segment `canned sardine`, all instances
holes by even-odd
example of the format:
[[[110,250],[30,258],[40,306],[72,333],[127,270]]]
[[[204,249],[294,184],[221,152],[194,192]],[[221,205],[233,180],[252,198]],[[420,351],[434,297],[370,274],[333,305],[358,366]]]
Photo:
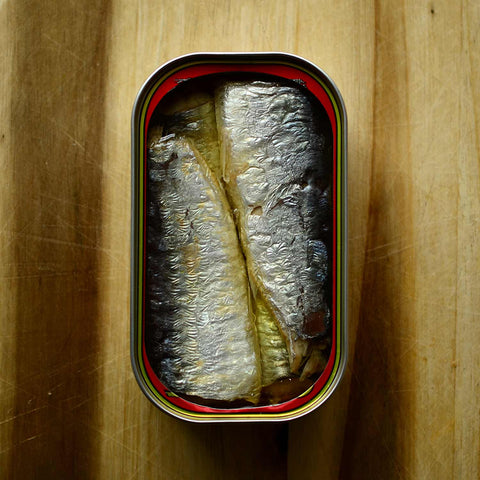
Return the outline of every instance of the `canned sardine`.
[[[158,69],[141,88],[135,103],[132,121],[132,251],[131,354],[134,373],[145,395],[161,409],[177,417],[196,422],[290,420],[309,412],[325,401],[341,379],[346,361],[346,115],[341,96],[331,80],[313,64],[293,55],[276,53],[226,54],[192,54],[175,59]]]

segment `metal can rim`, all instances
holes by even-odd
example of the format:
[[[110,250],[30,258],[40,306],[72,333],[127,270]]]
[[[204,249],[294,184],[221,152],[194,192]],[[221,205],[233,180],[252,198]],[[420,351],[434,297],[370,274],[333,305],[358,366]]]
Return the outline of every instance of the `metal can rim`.
[[[131,313],[130,348],[132,368],[136,379],[142,391],[152,403],[174,417],[197,423],[246,421],[251,422],[286,421],[302,417],[315,409],[327,400],[333,393],[343,377],[346,367],[348,351],[347,272],[347,124],[346,110],[343,99],[336,85],[324,71],[311,62],[299,56],[288,53],[278,52],[197,52],[176,57],[162,65],[149,76],[140,89],[134,102],[132,114],[132,171],[131,254],[131,294],[130,309]],[[333,220],[338,222],[341,239],[336,246],[340,257],[339,304],[341,311],[339,322],[338,353],[339,357],[336,370],[325,392],[309,403],[306,408],[298,409],[287,415],[276,413],[264,414],[260,417],[250,413],[254,407],[245,407],[245,414],[234,413],[229,416],[204,415],[194,416],[165,407],[153,394],[140,370],[137,347],[138,339],[138,313],[137,308],[139,300],[138,287],[138,228],[139,194],[138,190],[139,134],[139,121],[146,97],[160,77],[193,62],[201,64],[211,62],[226,63],[227,60],[237,64],[250,62],[276,64],[287,64],[302,68],[324,81],[333,95],[338,111],[341,127],[341,133],[339,137],[340,155],[338,160],[341,170],[338,181],[340,186],[341,210]]]

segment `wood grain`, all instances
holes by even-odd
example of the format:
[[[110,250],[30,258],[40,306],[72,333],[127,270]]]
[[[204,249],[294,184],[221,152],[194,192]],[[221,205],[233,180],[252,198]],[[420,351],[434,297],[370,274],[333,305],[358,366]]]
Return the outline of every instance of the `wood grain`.
[[[62,1],[17,0],[0,3],[1,72],[0,97],[1,202],[0,207],[0,478],[251,479],[423,479],[480,478],[480,326],[479,229],[480,7],[476,1],[412,1],[164,0],[159,2],[114,0]],[[349,273],[350,361],[344,381],[329,401],[314,413],[288,424],[190,425],[163,415],[143,397],[130,371],[129,344],[130,112],[136,92],[149,74],[166,60],[193,51],[270,51],[294,52],[316,63],[331,75],[343,94],[349,118]]]

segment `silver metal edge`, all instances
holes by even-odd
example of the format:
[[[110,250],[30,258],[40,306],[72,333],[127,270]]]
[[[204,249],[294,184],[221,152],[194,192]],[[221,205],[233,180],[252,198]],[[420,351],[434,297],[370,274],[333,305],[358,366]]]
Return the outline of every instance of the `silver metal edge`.
[[[298,419],[310,413],[328,400],[338,386],[344,375],[348,358],[348,235],[347,174],[348,165],[347,146],[347,116],[344,101],[336,85],[327,73],[311,62],[295,54],[280,52],[196,52],[177,57],[165,63],[150,75],[139,90],[133,105],[131,121],[132,131],[132,145],[131,152],[132,158],[131,173],[132,177],[131,192],[131,248],[130,347],[130,355],[133,373],[141,390],[152,403],[166,413],[173,417],[195,423],[272,422],[284,422]],[[218,59],[223,57],[248,61],[252,57],[261,60],[287,59],[292,63],[302,65],[323,79],[331,89],[340,108],[340,118],[342,125],[342,154],[341,158],[342,176],[341,182],[342,192],[342,222],[343,236],[342,247],[343,251],[341,268],[342,276],[341,282],[343,295],[341,303],[343,312],[340,344],[341,348],[339,366],[332,383],[320,402],[295,416],[287,418],[275,418],[273,413],[270,418],[246,418],[242,416],[235,418],[215,418],[193,419],[167,410],[151,393],[139,371],[136,348],[137,332],[137,282],[138,264],[137,260],[138,242],[138,219],[136,214],[138,210],[139,200],[137,195],[138,183],[138,160],[137,156],[139,137],[138,125],[140,112],[145,98],[158,77],[178,66],[195,59],[206,63],[210,60]]]

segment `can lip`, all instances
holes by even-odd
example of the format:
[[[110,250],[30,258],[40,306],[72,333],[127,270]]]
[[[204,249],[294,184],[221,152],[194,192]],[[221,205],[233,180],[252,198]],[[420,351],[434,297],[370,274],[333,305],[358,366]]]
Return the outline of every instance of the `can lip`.
[[[133,373],[143,393],[155,405],[171,416],[195,423],[254,422],[283,422],[299,418],[311,412],[326,401],[333,393],[344,376],[348,357],[347,264],[348,266],[347,247],[348,234],[347,197],[347,115],[345,105],[339,89],[327,73],[309,60],[295,54],[275,51],[266,52],[198,52],[185,54],[168,61],[155,70],[144,82],[134,101],[131,120],[132,132],[132,167],[131,240],[131,289],[130,312],[130,356]],[[275,65],[287,61],[294,65],[305,67],[306,72],[312,72],[325,81],[335,98],[335,103],[339,110],[342,132],[338,140],[341,147],[341,174],[340,178],[342,207],[340,223],[343,241],[339,248],[342,254],[339,271],[341,275],[341,326],[339,344],[340,356],[337,369],[328,388],[322,395],[320,400],[309,405],[309,408],[295,413],[288,417],[280,416],[274,412],[267,414],[260,418],[251,415],[247,417],[241,414],[225,417],[205,415],[200,417],[188,416],[165,407],[155,398],[139,370],[138,355],[136,345],[137,337],[136,330],[138,322],[136,309],[139,298],[136,280],[136,274],[138,270],[138,218],[136,214],[138,205],[137,190],[137,156],[139,141],[137,126],[140,113],[147,95],[159,77],[194,60],[201,64],[222,60],[232,60],[236,63],[247,63],[252,60],[256,62]],[[246,413],[251,408],[245,407]]]
[[[144,82],[139,90],[134,102],[132,112],[132,126],[137,113],[140,102],[148,88],[162,72],[166,72],[173,69],[175,66],[183,64],[192,59],[204,59],[204,60],[230,57],[238,59],[250,60],[254,57],[271,61],[273,58],[282,59],[288,59],[306,66],[322,76],[333,90],[341,107],[343,120],[346,128],[347,124],[347,115],[343,98],[337,86],[330,76],[322,69],[312,62],[298,55],[290,53],[275,51],[263,51],[259,52],[196,52],[184,54],[174,58],[166,62],[156,69]]]

